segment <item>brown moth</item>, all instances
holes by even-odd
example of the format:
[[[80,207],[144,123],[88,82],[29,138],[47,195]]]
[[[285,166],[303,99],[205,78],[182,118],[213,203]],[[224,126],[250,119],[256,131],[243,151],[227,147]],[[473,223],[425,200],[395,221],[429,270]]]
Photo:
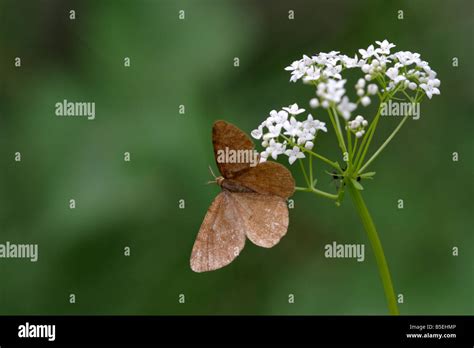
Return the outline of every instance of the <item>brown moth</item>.
[[[212,135],[215,159],[221,175],[215,180],[222,190],[214,200],[208,210],[201,226],[193,247],[190,261],[191,269],[196,272],[204,272],[219,269],[229,264],[237,257],[244,247],[246,238],[250,239],[253,243],[261,247],[270,248],[277,244],[287,231],[289,220],[289,214],[286,201],[294,192],[295,182],[289,170],[285,167],[275,162],[252,163],[248,161],[218,161],[219,155],[224,151],[237,151],[242,150],[254,152],[254,144],[245,133],[235,126],[224,121],[216,121],[213,126]]]

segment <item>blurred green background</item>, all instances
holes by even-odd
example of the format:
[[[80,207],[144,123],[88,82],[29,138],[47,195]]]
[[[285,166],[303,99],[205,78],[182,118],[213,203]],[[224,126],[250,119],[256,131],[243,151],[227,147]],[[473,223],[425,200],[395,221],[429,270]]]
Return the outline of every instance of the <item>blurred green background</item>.
[[[303,55],[336,49],[351,55],[377,40],[389,39],[398,49],[420,52],[442,80],[441,95],[422,103],[420,121],[410,121],[371,168],[377,172],[376,179],[365,184],[365,199],[378,228],[390,267],[396,292],[404,295],[401,314],[473,314],[473,123],[473,1],[403,1],[145,1],[26,1],[0,0],[0,243],[39,243],[39,261],[0,259],[0,314],[387,314],[387,309],[373,254],[349,195],[340,209],[328,200],[305,193],[295,193],[288,234],[274,249],[261,249],[249,243],[234,263],[218,271],[197,275],[189,269],[189,256],[200,224],[219,187],[204,184],[210,177],[208,164],[215,168],[210,133],[213,120],[225,119],[249,133],[274,109],[296,102],[305,107],[313,92],[308,86],[288,83],[289,75],[283,68]],[[96,120],[56,117],[54,104],[63,100],[96,102]],[[325,243],[366,243],[366,261],[324,258]],[[322,153],[340,161],[334,135],[330,132],[317,140]],[[376,133],[380,143],[400,119],[385,118]],[[336,190],[320,162],[316,168],[322,190]],[[22,68],[14,68],[14,57],[21,57]],[[404,199],[405,209],[397,210],[397,199]],[[124,162],[123,153],[131,152],[131,163]],[[17,150],[22,153],[22,162],[13,161]],[[452,67],[452,57],[459,57],[459,68]],[[452,246],[459,247],[459,257],[452,257]],[[69,199],[77,200],[77,208],[69,209]],[[178,209],[178,200],[185,199],[186,209]],[[186,295],[186,304],[177,302],[180,293]],[[178,10],[185,10],[185,20],[178,20]],[[288,20],[288,10],[295,10],[295,20]],[[131,67],[124,68],[124,57],[131,58]],[[295,294],[295,304],[288,304],[288,294]],[[69,20],[70,9],[76,10],[76,20]],[[131,246],[131,257],[124,256],[125,246]],[[76,294],[76,304],[69,304],[70,293]],[[397,10],[404,10],[404,20],[397,19]],[[186,105],[184,116],[177,111],[180,104]],[[459,162],[451,161],[454,152],[459,152]],[[234,67],[234,57],[240,58],[240,67]]]

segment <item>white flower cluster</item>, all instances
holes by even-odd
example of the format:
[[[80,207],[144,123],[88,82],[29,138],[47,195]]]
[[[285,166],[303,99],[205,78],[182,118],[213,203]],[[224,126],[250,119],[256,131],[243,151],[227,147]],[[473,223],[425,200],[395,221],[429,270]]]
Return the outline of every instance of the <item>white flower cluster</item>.
[[[309,113],[305,121],[299,121],[294,117],[306,111],[304,109],[300,109],[296,103],[287,107],[283,107],[281,111],[272,110],[266,120],[259,125],[259,127],[251,132],[252,137],[256,139],[262,139],[262,145],[266,150],[259,154],[262,162],[271,157],[276,160],[279,155],[284,154],[288,156],[291,165],[299,158],[304,158],[305,156],[301,149],[302,147],[310,151],[314,146],[314,140],[319,129],[327,133],[327,131],[325,123],[314,119]],[[287,149],[288,145],[292,148]]]
[[[368,121],[364,119],[364,117],[360,115],[357,115],[354,120],[350,121],[347,123],[347,127],[350,131],[354,133],[357,138],[358,138],[362,137],[365,133],[365,129],[368,125]]]
[[[429,99],[431,99],[433,95],[440,94],[439,85],[440,87],[440,80],[436,78],[437,73],[429,67],[428,62],[421,60],[419,53],[414,53],[407,51],[399,51],[389,57],[393,60],[394,66],[387,69],[385,73],[391,80],[386,90],[391,90],[403,82],[403,87],[412,90],[422,89]]]
[[[365,107],[370,105],[374,95],[380,99],[393,97],[398,92],[410,93],[415,97],[419,97],[425,94],[431,99],[433,95],[440,94],[440,80],[436,78],[436,72],[430,68],[428,62],[422,60],[419,54],[407,51],[391,52],[395,45],[387,41],[376,41],[376,46],[371,45],[366,49],[359,49],[360,59],[357,54],[353,57],[341,54],[337,51],[332,51],[328,53],[320,53],[311,57],[304,55],[302,59],[295,61],[284,69],[291,72],[290,82],[295,82],[299,80],[315,86],[315,97],[311,98],[309,102],[310,107],[314,109],[322,107],[335,117],[341,116],[345,121],[346,128],[358,138],[364,136],[368,121],[360,115],[351,120],[352,113],[360,106]],[[290,165],[294,163],[297,159],[305,157],[304,151],[313,149],[316,135],[318,130],[327,131],[325,123],[315,119],[309,113],[305,121],[298,121],[296,116],[306,111],[293,104],[278,111],[272,110],[268,118],[256,129],[250,133],[256,139],[262,139],[262,146],[266,149],[260,154],[261,161],[265,161],[269,156],[276,160],[279,155],[284,154],[288,156]],[[354,87],[357,100],[353,103],[346,94],[346,88],[347,80],[342,78],[342,74],[347,69],[359,69],[364,77],[358,79]]]
[[[378,93],[378,85],[373,83],[367,85],[367,89],[365,90],[366,83],[366,79],[360,78],[356,84],[355,87],[357,95],[360,97],[360,101],[363,106],[368,106],[371,102],[370,95],[374,95]]]
[[[320,106],[324,108],[335,106],[340,115],[347,121],[359,103],[363,106],[368,106],[371,102],[371,97],[379,92],[379,88],[383,92],[392,90],[396,87],[424,92],[430,98],[436,94],[440,94],[440,80],[436,78],[436,72],[430,68],[428,62],[422,60],[419,54],[406,51],[401,51],[390,54],[395,45],[386,41],[376,41],[377,47],[371,45],[366,49],[359,49],[360,58],[356,55],[352,58],[335,51],[327,53],[320,53],[311,57],[304,55],[302,59],[295,61],[289,66],[284,69],[291,72],[290,82],[295,82],[301,79],[304,83],[315,84],[317,97],[310,100],[310,107],[315,108]],[[346,95],[345,85],[348,80],[342,79],[341,73],[346,69],[359,68],[364,75],[364,79],[359,79],[355,87],[357,92],[358,99],[357,103],[352,103]],[[374,81],[375,83],[368,84],[365,91],[365,81]]]

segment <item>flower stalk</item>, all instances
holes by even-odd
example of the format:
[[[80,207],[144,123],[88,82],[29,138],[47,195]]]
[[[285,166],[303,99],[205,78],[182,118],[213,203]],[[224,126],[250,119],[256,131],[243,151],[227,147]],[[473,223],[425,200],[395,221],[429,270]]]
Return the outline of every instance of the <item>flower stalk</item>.
[[[391,315],[398,315],[399,311],[397,305],[396,298],[390,273],[383,249],[382,245],[372,218],[362,197],[361,191],[356,188],[350,180],[348,180],[347,185],[355,206],[371,244],[375,257],[380,277],[383,285],[384,291],[388,306],[389,311]]]
[[[371,216],[362,197],[363,184],[369,179],[373,179],[375,172],[364,172],[382,152],[400,130],[410,116],[406,114],[397,126],[370,158],[366,161],[378,124],[386,110],[387,103],[392,101],[399,102],[409,101],[412,105],[421,101],[425,95],[430,99],[435,95],[440,94],[440,82],[435,71],[421,58],[420,54],[408,51],[390,52],[396,46],[386,40],[376,42],[377,46],[371,45],[366,49],[358,49],[360,56],[349,57],[336,51],[309,56],[305,55],[284,69],[291,72],[290,82],[301,81],[315,88],[315,94],[309,101],[309,105],[315,113],[318,109],[326,113],[342,154],[345,165],[341,167],[338,162],[321,155],[315,145],[319,134],[328,132],[326,124],[309,114],[302,120],[300,115],[306,111],[295,103],[279,110],[271,110],[268,116],[251,134],[256,139],[261,139],[264,151],[260,153],[261,162],[271,158],[275,160],[282,155],[287,156],[290,166],[298,160],[307,187],[296,187],[296,191],[308,192],[334,201],[338,207],[342,204],[346,190],[348,190],[366,232],[374,253],[390,314],[395,315],[399,314],[391,277],[380,239]],[[332,168],[332,172],[327,172],[338,184],[337,194],[326,192],[316,187],[317,180],[313,168],[315,158]],[[347,79],[343,79],[343,74],[350,69],[360,70],[362,75],[354,86],[356,96],[353,100],[346,92]],[[375,115],[370,119],[363,116],[367,111],[363,109],[371,104],[373,99],[379,102]]]

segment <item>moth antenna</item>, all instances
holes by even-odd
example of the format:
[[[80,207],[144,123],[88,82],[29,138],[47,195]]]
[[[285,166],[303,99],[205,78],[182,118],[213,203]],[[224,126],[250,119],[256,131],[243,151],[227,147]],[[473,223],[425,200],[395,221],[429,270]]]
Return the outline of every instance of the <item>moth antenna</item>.
[[[207,181],[206,185],[213,184],[217,183],[217,178],[214,173],[211,166],[209,164],[209,168],[208,166],[210,172],[214,179],[215,180],[210,181]]]
[[[217,178],[212,169],[210,165],[209,166],[209,170],[214,179],[216,179]],[[212,181],[214,182],[210,182],[213,183],[217,181]]]

